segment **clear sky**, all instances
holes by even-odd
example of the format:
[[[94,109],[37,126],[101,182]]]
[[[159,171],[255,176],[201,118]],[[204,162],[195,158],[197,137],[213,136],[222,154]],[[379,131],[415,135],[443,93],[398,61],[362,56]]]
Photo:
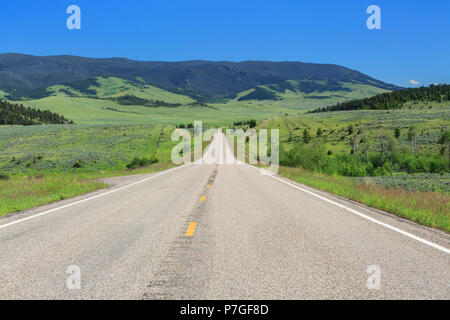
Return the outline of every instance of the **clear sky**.
[[[53,55],[66,54],[93,57],[126,57],[131,59],[175,61],[184,60],[224,60],[235,61],[252,60],[295,61],[339,64],[362,72],[381,80],[403,86],[412,86],[410,80],[418,81],[422,85],[433,83],[450,83],[450,0],[444,0],[278,0],[160,0],[0,0],[0,53],[13,52],[40,55]],[[367,15],[366,10],[371,3],[381,7],[381,30],[369,30],[366,25]],[[67,30],[67,7],[74,4],[81,8],[81,30]]]

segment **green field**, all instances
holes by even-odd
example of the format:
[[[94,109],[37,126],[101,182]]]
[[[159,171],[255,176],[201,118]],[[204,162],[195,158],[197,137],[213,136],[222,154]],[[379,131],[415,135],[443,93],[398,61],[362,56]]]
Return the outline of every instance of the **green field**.
[[[171,149],[176,144],[170,140],[174,126],[168,125],[51,125],[23,127],[18,126],[0,127],[0,171],[12,175],[24,175],[61,172],[93,172],[124,169],[129,162],[135,157],[155,158],[162,162],[169,162]]]
[[[435,105],[433,109],[425,108],[390,110],[364,110],[333,112],[310,114],[304,114],[300,116],[274,117],[260,124],[258,128],[280,129],[280,140],[284,142],[283,146],[288,150],[300,141],[304,130],[308,130],[312,137],[312,141],[317,140],[317,131],[320,127],[323,131],[322,138],[328,150],[335,152],[350,152],[351,148],[350,143],[351,135],[347,134],[349,125],[353,125],[355,134],[364,135],[375,141],[381,132],[384,136],[394,137],[395,128],[400,128],[400,137],[397,141],[402,148],[410,148],[410,143],[407,138],[407,132],[411,126],[416,126],[418,144],[420,153],[437,152],[439,147],[437,142],[442,131],[450,127],[450,107],[445,104]]]

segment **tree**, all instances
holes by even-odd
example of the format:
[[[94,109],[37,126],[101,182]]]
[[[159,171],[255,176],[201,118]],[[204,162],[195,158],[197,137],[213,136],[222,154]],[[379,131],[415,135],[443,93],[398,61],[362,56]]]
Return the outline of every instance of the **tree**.
[[[353,125],[350,124],[348,128],[348,134],[351,135],[353,134],[354,130]]]
[[[416,154],[416,144],[417,134],[417,130],[415,126],[411,126],[409,129],[407,137],[408,141],[412,142],[411,143],[411,148],[413,156],[417,155]]]
[[[444,130],[446,131],[442,132],[441,136],[438,142],[442,145],[444,157],[449,159],[450,162],[450,130]]]
[[[306,145],[307,144],[309,143],[311,139],[311,135],[309,133],[307,129],[304,129],[303,134],[303,141]]]
[[[378,135],[380,147],[380,167],[383,167],[384,161],[384,155],[385,151],[384,140],[385,137],[383,135],[382,130],[379,131],[379,137]]]
[[[356,161],[357,158],[357,151],[359,143],[359,140],[357,134],[353,135],[350,141],[350,145],[352,146],[353,154]]]
[[[369,153],[372,143],[372,142],[366,135],[363,135],[362,139],[361,137],[361,147],[365,155],[366,161],[367,166],[369,163]]]
[[[393,157],[397,147],[397,142],[393,138],[389,138],[387,139],[386,148],[386,154],[390,161],[390,176],[394,175],[393,174]]]
[[[399,128],[396,128],[394,131],[394,134],[395,138],[398,138],[396,139],[400,138],[401,134],[401,132]]]
[[[319,127],[317,130],[317,137],[320,138],[322,136],[323,132],[323,130]]]

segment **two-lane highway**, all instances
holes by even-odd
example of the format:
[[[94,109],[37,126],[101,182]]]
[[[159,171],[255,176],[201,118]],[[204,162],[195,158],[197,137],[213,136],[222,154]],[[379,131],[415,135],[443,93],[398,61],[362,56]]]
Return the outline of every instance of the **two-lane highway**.
[[[0,219],[0,298],[101,299],[297,299],[323,298],[450,298],[450,237],[443,232],[435,231],[280,178],[260,174],[259,170],[244,164],[215,164],[222,153],[230,154],[223,135],[217,134],[204,161],[155,174],[108,179],[114,185],[108,189]],[[70,265],[80,269],[81,289],[67,287],[67,279],[72,277]],[[368,278],[373,285],[379,278],[379,288],[368,289]]]

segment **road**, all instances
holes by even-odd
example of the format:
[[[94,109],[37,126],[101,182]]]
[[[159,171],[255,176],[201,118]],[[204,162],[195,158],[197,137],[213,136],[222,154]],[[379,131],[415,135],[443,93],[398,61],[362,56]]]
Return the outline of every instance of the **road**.
[[[450,299],[450,239],[448,235],[313,189],[276,176],[261,175],[259,169],[243,164],[218,164],[210,160],[229,153],[224,136],[218,132],[205,159],[212,163],[196,163],[158,173],[107,179],[111,185],[108,189],[34,209],[0,219],[0,299]]]

